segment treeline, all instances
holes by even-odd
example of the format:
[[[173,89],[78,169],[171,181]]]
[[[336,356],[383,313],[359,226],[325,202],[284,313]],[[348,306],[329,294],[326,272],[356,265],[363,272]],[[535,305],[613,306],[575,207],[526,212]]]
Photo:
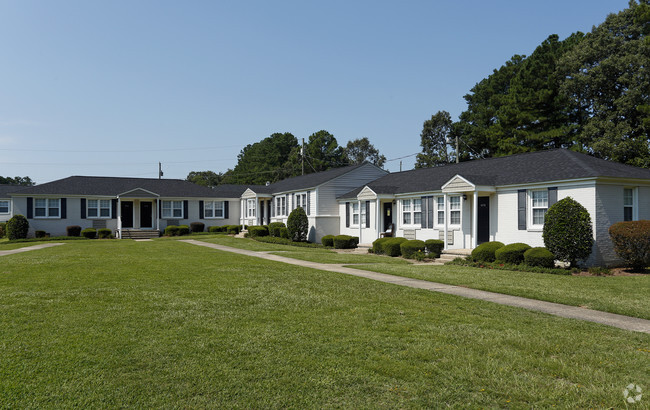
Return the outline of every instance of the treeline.
[[[326,170],[332,168],[361,163],[367,161],[382,167],[386,159],[369,141],[367,137],[349,141],[346,146],[340,146],[334,136],[325,130],[321,130],[309,136],[305,143],[303,156],[302,145],[295,136],[290,133],[276,133],[256,143],[247,145],[239,152],[237,166],[225,172],[216,173],[212,171],[193,171],[188,175],[187,180],[199,184],[207,186],[214,186],[222,184],[264,184],[268,181],[272,183],[290,177]]]
[[[22,177],[18,176],[11,178],[13,177],[6,177],[0,176],[0,184],[7,185],[30,186],[36,185],[35,184],[31,179],[29,176]]]
[[[617,14],[611,14],[588,34],[578,32],[561,41],[557,35],[550,35],[529,57],[516,55],[489,76],[476,84],[465,97],[467,108],[455,123],[446,111],[439,111],[424,123],[421,139],[422,152],[418,155],[416,167],[427,167],[455,161],[457,154],[460,160],[501,156],[553,148],[567,148],[591,154],[597,157],[643,167],[650,167],[650,37],[650,0],[641,0],[640,4],[632,0],[629,7]],[[454,147],[458,137],[458,153]]]

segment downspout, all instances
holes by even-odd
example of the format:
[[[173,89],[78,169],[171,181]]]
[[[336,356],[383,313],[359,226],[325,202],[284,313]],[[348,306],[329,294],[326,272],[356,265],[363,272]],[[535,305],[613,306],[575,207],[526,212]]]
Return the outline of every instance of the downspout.
[[[447,240],[448,234],[448,194],[444,192],[444,238],[443,236],[444,244],[444,250],[448,250],[448,238]]]
[[[477,246],[477,229],[478,207],[478,191],[475,190],[473,194],[473,209],[472,232],[472,249],[476,248]]]

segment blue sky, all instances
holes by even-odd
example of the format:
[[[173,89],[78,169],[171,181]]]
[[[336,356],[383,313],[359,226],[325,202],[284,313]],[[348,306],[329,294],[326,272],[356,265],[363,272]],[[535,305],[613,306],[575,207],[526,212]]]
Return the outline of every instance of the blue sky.
[[[0,1],[0,176],[29,176],[39,184],[71,175],[91,175],[157,177],[158,161],[162,162],[166,178],[185,178],[190,171],[211,170],[218,172],[234,167],[240,149],[275,132],[290,132],[299,139],[325,128],[343,145],[354,138],[367,137],[389,160],[418,152],[422,122],[439,110],[448,110],[454,119],[466,108],[463,97],[474,85],[515,54],[529,55],[550,33],[564,38],[576,31],[588,32],[608,16],[627,7],[628,0],[466,1],[276,1],[58,1]],[[403,158],[403,169],[412,168],[414,157]],[[386,168],[397,172],[400,160],[388,162]]]

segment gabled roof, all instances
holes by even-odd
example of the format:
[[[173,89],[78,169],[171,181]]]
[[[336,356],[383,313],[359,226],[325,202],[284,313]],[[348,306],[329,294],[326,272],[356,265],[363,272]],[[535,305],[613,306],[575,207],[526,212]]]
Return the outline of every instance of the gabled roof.
[[[128,178],[112,177],[73,176],[66,178],[26,188],[16,192],[22,195],[62,195],[99,196],[114,196],[140,188],[165,197],[181,197],[238,198],[241,194],[233,196],[221,196],[226,193],[231,194],[230,187],[225,187],[220,190],[198,185],[184,180],[171,179]]]
[[[396,194],[437,191],[452,178],[458,175],[476,185],[502,186],[599,177],[606,177],[626,179],[650,179],[650,170],[596,158],[588,155],[564,149],[555,149],[509,156],[470,161],[429,168],[419,169],[389,174],[367,184],[376,194]],[[360,192],[361,188],[340,196],[340,199],[353,197]]]
[[[25,186],[15,185],[4,184],[0,184],[0,198],[9,198],[11,193],[15,193],[27,188],[29,188]]]
[[[214,193],[216,197],[223,198],[239,198],[245,191],[249,186],[245,185],[227,184],[223,184],[212,188]]]

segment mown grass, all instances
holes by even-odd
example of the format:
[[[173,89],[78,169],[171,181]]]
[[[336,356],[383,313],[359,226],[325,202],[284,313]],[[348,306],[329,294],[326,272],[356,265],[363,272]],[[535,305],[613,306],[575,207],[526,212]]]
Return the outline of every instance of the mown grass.
[[[628,383],[645,383],[650,362],[650,336],[508,307],[330,273],[226,253],[174,241],[80,241],[53,248],[3,257],[0,272],[0,407],[215,407],[230,408],[273,407],[554,407],[622,407],[622,390]]]
[[[476,268],[453,265],[438,266],[428,265],[417,265],[399,266],[374,264],[365,266],[353,266],[357,268],[435,282],[461,286],[559,303],[643,318],[650,319],[650,275],[634,276],[570,276]]]

